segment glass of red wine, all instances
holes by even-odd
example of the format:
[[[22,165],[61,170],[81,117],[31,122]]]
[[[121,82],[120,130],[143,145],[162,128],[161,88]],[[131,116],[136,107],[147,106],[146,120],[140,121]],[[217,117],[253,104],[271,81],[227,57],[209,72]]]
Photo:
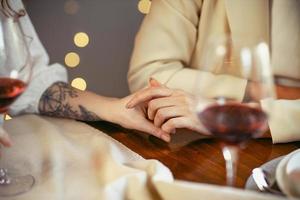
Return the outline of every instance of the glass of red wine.
[[[0,25],[0,113],[2,117],[0,121],[3,122],[3,114],[7,112],[10,106],[25,90],[31,78],[32,68],[31,56],[28,47],[28,43],[31,43],[30,38],[23,33],[19,20],[20,17],[26,13],[23,11],[17,12],[12,10],[10,6],[5,1],[1,1],[1,5],[2,9],[0,13],[1,20]],[[33,186],[35,182],[34,177],[30,175],[19,175],[11,173],[8,169],[0,168],[0,197],[7,197],[19,195],[30,190]],[[2,128],[2,122],[0,127]]]
[[[244,40],[233,40],[229,37],[212,38],[206,45],[205,51],[201,59],[201,70],[199,70],[199,77],[196,83],[196,93],[198,98],[196,111],[199,119],[208,132],[221,141],[223,154],[226,165],[227,185],[234,187],[235,183],[238,155],[239,149],[244,146],[250,139],[262,136],[268,130],[268,126],[267,122],[270,115],[263,110],[261,104],[263,101],[272,102],[269,100],[275,98],[273,77],[270,64],[270,59],[268,46],[265,42],[260,42],[253,44]]]

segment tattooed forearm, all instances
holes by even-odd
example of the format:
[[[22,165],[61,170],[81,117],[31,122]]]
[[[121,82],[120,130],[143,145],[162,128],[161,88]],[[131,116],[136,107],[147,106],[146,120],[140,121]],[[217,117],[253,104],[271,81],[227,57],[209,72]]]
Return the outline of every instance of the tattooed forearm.
[[[97,121],[101,119],[94,113],[85,108],[83,105],[74,105],[70,103],[70,99],[74,99],[79,97],[79,92],[75,89],[70,86],[66,83],[61,82],[57,82],[48,88],[43,94],[40,100],[39,105],[39,110],[41,114],[49,116],[58,117],[70,118],[85,121]]]

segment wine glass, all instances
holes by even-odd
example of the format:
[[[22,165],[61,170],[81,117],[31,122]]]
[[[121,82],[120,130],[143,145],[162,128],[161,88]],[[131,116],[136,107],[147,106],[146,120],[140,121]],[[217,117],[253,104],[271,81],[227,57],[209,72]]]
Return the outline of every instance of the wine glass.
[[[227,185],[234,186],[235,182],[237,161],[239,148],[243,147],[252,138],[260,137],[268,128],[267,120],[270,115],[261,107],[267,103],[268,107],[272,106],[271,103],[275,97],[273,77],[270,65],[270,59],[268,45],[263,42],[251,43],[246,40],[234,40],[227,36],[223,37],[215,37],[210,39],[205,46],[205,51],[201,59],[201,69],[196,83],[197,107],[196,109],[199,120],[211,134],[221,141],[223,154],[226,163]]]
[[[7,112],[11,104],[23,93],[31,78],[32,66],[30,53],[27,45],[30,41],[30,37],[26,36],[23,32],[19,22],[19,17],[25,12],[19,12],[13,11],[6,1],[1,0],[2,9],[0,15],[1,19],[0,28],[0,113],[2,117],[0,121],[1,129],[2,127],[3,119],[3,114]],[[6,197],[13,196],[24,193],[32,188],[35,182],[34,177],[30,175],[20,176],[12,174],[6,169],[0,167],[0,197]],[[2,6],[6,6],[6,9]]]

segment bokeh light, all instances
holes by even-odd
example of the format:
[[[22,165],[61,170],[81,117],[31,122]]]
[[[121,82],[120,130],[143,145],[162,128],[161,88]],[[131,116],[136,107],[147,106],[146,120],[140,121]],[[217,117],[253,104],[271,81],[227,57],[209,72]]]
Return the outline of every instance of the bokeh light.
[[[5,114],[5,120],[11,120],[13,118],[7,114]]]
[[[80,62],[80,58],[78,54],[74,52],[70,52],[66,54],[65,59],[65,64],[69,67],[74,67],[78,66]]]
[[[89,37],[87,33],[83,32],[79,32],[75,34],[74,38],[74,42],[76,46],[80,47],[84,47],[88,45],[89,41]]]
[[[80,8],[79,3],[75,0],[67,0],[65,3],[64,7],[64,11],[68,14],[70,15],[74,15],[74,14],[78,13],[78,12]]]
[[[138,9],[141,13],[146,14],[148,14],[150,10],[151,6],[151,1],[149,0],[140,0],[138,4]]]
[[[86,90],[87,86],[87,85],[86,81],[82,78],[78,77],[78,78],[73,79],[71,83],[71,86],[78,89],[83,91]]]

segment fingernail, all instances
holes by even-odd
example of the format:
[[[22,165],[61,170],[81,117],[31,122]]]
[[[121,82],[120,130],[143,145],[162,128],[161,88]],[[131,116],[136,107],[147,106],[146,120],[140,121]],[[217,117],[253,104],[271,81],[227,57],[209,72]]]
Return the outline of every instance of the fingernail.
[[[163,134],[161,137],[164,141],[169,142],[170,140],[170,136],[166,134]]]

